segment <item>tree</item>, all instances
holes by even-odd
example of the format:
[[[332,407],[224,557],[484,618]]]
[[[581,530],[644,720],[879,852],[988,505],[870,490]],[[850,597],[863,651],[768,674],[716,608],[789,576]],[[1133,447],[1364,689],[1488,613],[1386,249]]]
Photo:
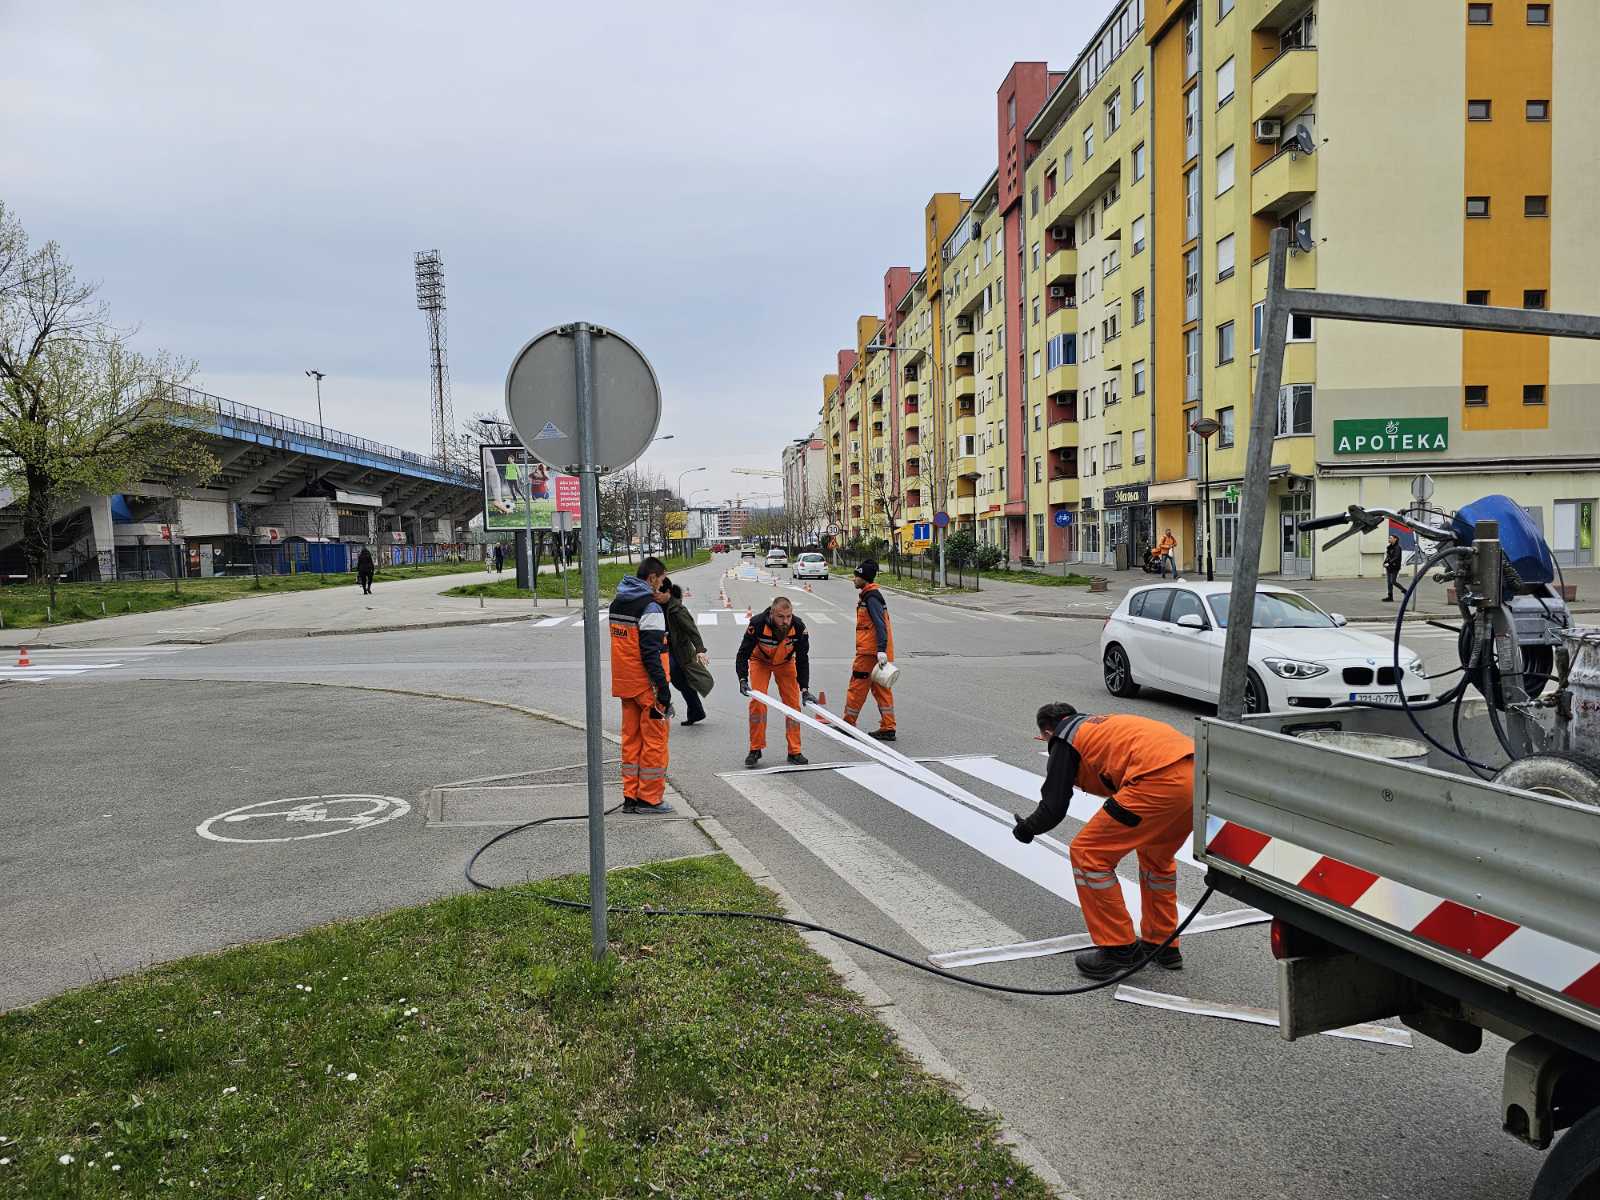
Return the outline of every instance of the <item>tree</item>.
[[[56,242],[32,248],[17,218],[0,202],[0,485],[12,488],[22,506],[24,546],[32,579],[49,584],[52,605],[55,601],[54,527],[60,507],[84,494],[105,496],[159,476],[167,479],[166,493],[176,494],[180,480],[203,482],[219,469],[194,410],[182,401],[179,391],[194,369],[162,351],[148,356],[130,348],[131,331],[113,326],[105,305],[96,300],[97,285],[79,280]]]

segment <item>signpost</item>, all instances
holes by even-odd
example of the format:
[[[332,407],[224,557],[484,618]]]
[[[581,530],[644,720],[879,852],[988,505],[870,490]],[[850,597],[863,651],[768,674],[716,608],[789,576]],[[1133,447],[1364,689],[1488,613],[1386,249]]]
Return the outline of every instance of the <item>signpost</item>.
[[[950,522],[949,513],[942,509],[936,511],[933,515],[933,524],[938,531],[938,569],[940,586],[948,586],[948,581],[945,557],[945,543],[947,536],[946,530]]]
[[[1072,523],[1072,514],[1070,510],[1062,509],[1055,514],[1054,518],[1054,522],[1056,526],[1064,528],[1069,527]]]
[[[595,959],[607,954],[607,931],[604,822],[598,557],[599,477],[634,462],[655,437],[661,410],[660,388],[652,366],[632,343],[616,333],[581,321],[547,330],[526,344],[515,357],[506,380],[506,413],[523,444],[544,465],[576,474],[580,482],[581,570],[583,588],[586,738],[591,926]]]

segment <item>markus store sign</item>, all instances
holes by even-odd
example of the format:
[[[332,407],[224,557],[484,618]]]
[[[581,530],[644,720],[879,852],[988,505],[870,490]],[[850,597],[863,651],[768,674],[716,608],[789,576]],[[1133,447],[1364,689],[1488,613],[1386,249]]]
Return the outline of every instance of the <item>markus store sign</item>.
[[[1405,453],[1432,453],[1445,451],[1448,446],[1448,418],[1443,417],[1413,418],[1338,420],[1332,422],[1333,450],[1336,455],[1356,454],[1385,455]]]

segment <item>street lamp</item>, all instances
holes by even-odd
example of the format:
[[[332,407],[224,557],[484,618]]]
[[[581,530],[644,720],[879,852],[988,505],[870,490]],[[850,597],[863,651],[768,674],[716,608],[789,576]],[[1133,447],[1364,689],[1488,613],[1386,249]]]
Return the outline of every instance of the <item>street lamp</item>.
[[[325,440],[326,436],[320,392],[320,384],[326,374],[318,370],[305,370],[305,376],[314,378],[319,421],[319,433]]]
[[[1213,543],[1209,489],[1209,440],[1223,428],[1217,420],[1207,417],[1198,417],[1188,428],[1202,440],[1202,484],[1201,489],[1204,518],[1205,567],[1207,582],[1214,581]]]

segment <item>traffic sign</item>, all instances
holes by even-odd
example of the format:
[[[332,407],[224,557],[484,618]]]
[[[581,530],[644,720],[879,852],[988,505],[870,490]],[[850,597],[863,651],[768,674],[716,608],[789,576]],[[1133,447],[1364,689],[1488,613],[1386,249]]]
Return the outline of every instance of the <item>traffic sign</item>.
[[[654,438],[660,420],[661,400],[658,380],[649,362],[629,340],[611,331],[591,326],[594,439],[590,463],[580,462],[577,370],[572,326],[556,326],[531,339],[517,354],[506,379],[506,413],[520,440],[532,456],[553,469],[572,473],[589,464],[605,474],[634,462]]]
[[[928,542],[932,540],[931,528],[931,524],[927,522],[917,522],[913,524],[913,541]]]
[[[949,514],[942,510],[934,512],[932,524],[936,527],[942,529],[947,527],[950,522]]]
[[[840,526],[836,523],[830,523],[827,527],[826,531],[828,535],[836,537],[840,532]]]
[[[1056,526],[1065,528],[1072,524],[1072,513],[1068,510],[1063,509],[1057,512],[1054,517],[1054,522]]]
[[[1431,499],[1435,490],[1435,484],[1431,475],[1424,473],[1413,478],[1411,482],[1411,494],[1418,502],[1425,502]]]

